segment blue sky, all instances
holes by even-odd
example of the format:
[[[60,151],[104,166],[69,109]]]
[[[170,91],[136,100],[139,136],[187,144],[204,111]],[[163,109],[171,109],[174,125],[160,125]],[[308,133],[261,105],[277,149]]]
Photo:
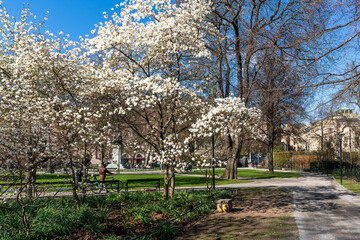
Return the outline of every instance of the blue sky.
[[[43,19],[47,11],[49,11],[48,20],[46,24],[47,30],[57,35],[61,30],[66,34],[70,34],[70,38],[73,40],[78,40],[78,37],[86,34],[90,35],[90,31],[94,28],[94,24],[101,22],[104,22],[103,13],[105,11],[109,13],[111,8],[114,8],[115,4],[119,4],[122,0],[2,0],[3,5],[10,13],[10,15],[18,17],[24,4],[29,4],[30,12],[37,16],[37,19]]]

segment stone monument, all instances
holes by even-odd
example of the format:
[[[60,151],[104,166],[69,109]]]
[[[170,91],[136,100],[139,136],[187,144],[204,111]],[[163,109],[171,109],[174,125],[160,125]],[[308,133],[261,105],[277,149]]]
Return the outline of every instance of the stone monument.
[[[123,155],[123,147],[121,131],[114,139],[112,143],[112,159],[110,163],[111,164],[108,164],[107,168],[115,169],[119,170],[128,168],[129,167],[124,164]]]

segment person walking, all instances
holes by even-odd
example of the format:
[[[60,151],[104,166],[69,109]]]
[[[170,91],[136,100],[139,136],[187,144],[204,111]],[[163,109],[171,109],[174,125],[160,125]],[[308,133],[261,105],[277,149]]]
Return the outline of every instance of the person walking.
[[[108,191],[106,187],[105,181],[106,177],[106,175],[107,173],[111,175],[113,175],[113,173],[112,173],[106,168],[107,164],[103,163],[99,170],[99,182],[100,180],[99,189],[99,193],[103,190],[107,191],[105,192],[107,193]]]

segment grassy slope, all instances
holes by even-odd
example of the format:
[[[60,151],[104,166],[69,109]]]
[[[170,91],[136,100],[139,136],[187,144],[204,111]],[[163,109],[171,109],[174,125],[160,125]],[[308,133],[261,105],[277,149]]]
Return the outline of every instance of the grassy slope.
[[[343,186],[349,190],[355,193],[360,194],[360,183],[353,180],[345,179],[343,179]],[[338,176],[334,176],[337,182],[340,183],[340,177]]]

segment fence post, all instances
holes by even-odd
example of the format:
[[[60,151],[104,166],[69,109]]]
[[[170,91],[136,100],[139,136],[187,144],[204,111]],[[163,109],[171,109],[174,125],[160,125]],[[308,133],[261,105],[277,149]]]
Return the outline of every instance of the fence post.
[[[342,161],[342,136],[345,134],[339,134],[339,148],[340,152],[339,150],[340,154],[340,183],[342,186],[342,166],[343,168],[342,164],[343,166]]]

